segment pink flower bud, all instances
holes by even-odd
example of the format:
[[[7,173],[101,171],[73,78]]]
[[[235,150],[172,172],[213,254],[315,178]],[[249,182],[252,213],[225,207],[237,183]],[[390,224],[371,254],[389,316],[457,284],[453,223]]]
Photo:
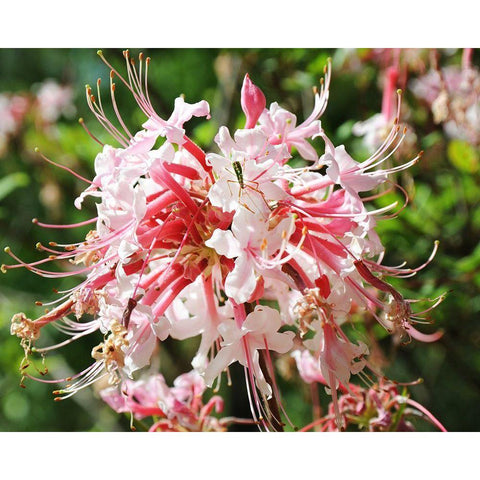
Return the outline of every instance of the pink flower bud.
[[[260,88],[253,84],[250,79],[247,72],[244,79],[241,92],[241,103],[242,109],[246,116],[246,123],[245,128],[253,128],[257,122],[266,105],[266,100],[264,95]]]

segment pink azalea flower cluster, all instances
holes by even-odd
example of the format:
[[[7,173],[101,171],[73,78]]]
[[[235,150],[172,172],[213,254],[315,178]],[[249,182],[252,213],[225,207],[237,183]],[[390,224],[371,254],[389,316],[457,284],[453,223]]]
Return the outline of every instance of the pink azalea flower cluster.
[[[434,122],[443,125],[444,130],[448,137],[463,140],[476,145],[480,145],[480,72],[472,66],[471,61],[474,49],[468,48],[463,50],[462,66],[453,65],[439,69],[433,69],[421,77],[412,81],[411,89],[417,97],[425,101],[431,109]]]
[[[28,102],[27,98],[21,95],[10,95],[2,93],[0,96],[0,155],[3,154],[6,149],[9,138],[15,134],[16,134],[28,109]]]
[[[332,396],[336,425],[340,427],[345,408],[336,395],[339,388],[358,396],[350,386],[351,375],[379,374],[368,359],[369,345],[349,338],[343,328],[354,310],[373,316],[389,333],[403,340],[435,341],[441,334],[424,334],[413,326],[443,298],[435,299],[427,310],[418,311],[384,278],[414,275],[419,269],[382,265],[384,250],[375,229],[378,217],[393,215],[396,203],[380,209],[367,208],[366,192],[392,183],[391,175],[416,163],[421,154],[402,165],[385,167],[385,163],[405,137],[396,117],[384,141],[369,159],[359,162],[350,156],[343,145],[335,145],[326,135],[320,120],[329,99],[330,65],[326,68],[320,90],[315,89],[312,114],[302,121],[275,102],[267,108],[265,96],[246,74],[241,91],[241,105],[246,118],[245,127],[233,132],[221,125],[215,138],[216,151],[206,153],[186,134],[185,125],[192,117],[210,119],[209,104],[204,100],[191,104],[179,96],[169,119],[160,118],[152,106],[146,86],[150,59],[139,55],[138,65],[126,50],[126,79],[99,54],[111,69],[110,86],[116,122],[107,119],[100,98],[100,81],[97,96],[88,85],[85,96],[94,115],[117,142],[117,147],[105,143],[95,159],[95,176],[83,193],[74,201],[78,209],[91,197],[96,198],[97,217],[69,227],[93,225],[86,238],[73,245],[38,244],[36,248],[49,254],[46,258],[26,265],[8,247],[6,251],[19,263],[1,266],[3,271],[22,266],[48,279],[81,274],[84,279],[72,290],[64,291],[49,311],[32,321],[21,312],[13,317],[10,332],[20,338],[26,354],[46,352],[98,331],[104,336],[102,342],[93,347],[90,367],[63,381],[67,384],[55,392],[59,401],[104,377],[111,385],[101,395],[117,412],[130,412],[137,417],[158,415],[151,430],[222,430],[230,420],[212,418],[212,409],[221,410],[218,396],[203,405],[201,397],[205,388],[217,388],[230,365],[238,361],[244,368],[253,421],[264,429],[281,429],[280,411],[286,415],[275,378],[275,360],[282,354],[308,357]],[[194,371],[178,378],[170,389],[161,375],[148,368],[159,344],[169,338],[183,340],[200,336],[199,347],[191,362]],[[117,80],[126,86],[147,118],[140,131],[131,133],[120,115],[114,96]],[[37,346],[44,327],[51,324],[67,335],[67,340],[52,346]],[[43,266],[50,262],[76,265],[66,271],[49,271]],[[297,156],[304,160],[304,167],[291,167],[289,160]],[[23,377],[30,377],[27,359],[22,365]],[[35,220],[39,226],[53,227]]]
[[[0,157],[8,151],[8,144],[12,137],[18,136],[27,118],[31,116],[36,125],[46,127],[51,126],[61,115],[70,116],[75,112],[75,108],[73,104],[73,92],[71,86],[62,86],[55,81],[50,79],[45,81],[38,85],[38,88],[34,95],[25,92],[17,93],[0,93]]]

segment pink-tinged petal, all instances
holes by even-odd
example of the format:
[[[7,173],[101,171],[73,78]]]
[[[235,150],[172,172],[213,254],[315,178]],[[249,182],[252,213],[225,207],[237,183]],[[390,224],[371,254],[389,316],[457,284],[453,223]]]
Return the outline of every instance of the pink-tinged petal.
[[[303,158],[307,160],[314,161],[318,160],[318,155],[314,147],[309,143],[305,140],[301,141],[296,141],[292,142],[292,145],[297,149],[299,153],[302,157]]]
[[[239,208],[239,197],[240,187],[238,183],[227,178],[221,178],[209,189],[208,197],[212,205],[221,208],[226,213],[233,212]]]
[[[209,111],[209,104],[205,100],[192,104],[185,102],[183,97],[178,97],[175,99],[174,110],[167,123],[176,127],[183,128],[183,124],[191,119],[193,116],[198,117],[205,117],[210,118]]]
[[[206,369],[204,375],[204,380],[207,387],[211,387],[215,379],[221,374],[224,369],[236,360],[238,360],[238,353],[242,359],[243,357],[240,347],[234,348],[237,347],[233,345],[231,346],[226,346],[222,347],[213,360],[209,364]]]
[[[225,155],[229,156],[232,150],[236,150],[236,146],[231,136],[227,127],[222,126],[215,137],[215,141]]]
[[[219,255],[223,255],[229,258],[234,258],[238,256],[243,252],[238,241],[233,235],[230,230],[226,230],[216,229],[213,233],[209,240],[208,239],[205,243],[206,246],[214,249]]]
[[[259,129],[242,129],[235,132],[234,137],[236,145],[236,149],[242,152],[246,152],[250,158],[255,158],[261,154],[265,154],[267,147],[267,143],[268,139],[266,135]]]
[[[166,125],[165,128],[165,136],[168,142],[175,143],[175,144],[182,145],[186,142],[185,135],[185,130],[177,127],[176,126]]]
[[[157,139],[160,134],[158,131],[154,131],[142,130],[135,135],[131,141],[131,145],[125,149],[125,153],[129,155],[134,155],[143,154],[149,152],[153,147]]]
[[[292,354],[292,355],[296,362],[297,368],[303,381],[310,384],[310,383],[317,382],[326,385],[327,383],[320,370],[320,366],[319,361],[314,358],[308,350],[301,351],[296,349]]]
[[[267,306],[257,305],[254,310],[254,311],[249,314],[243,324],[243,328],[247,331],[252,331],[260,333],[266,333],[270,331],[277,331],[281,325],[281,319],[280,314],[277,310]]]
[[[135,371],[149,364],[156,344],[156,337],[148,319],[145,319],[142,323],[136,326],[133,334],[127,337],[130,345],[126,353],[125,360],[125,365],[124,369],[129,376]]]
[[[260,88],[253,84],[249,77],[248,72],[244,78],[244,79],[241,91],[241,103],[242,109],[246,116],[246,123],[245,128],[249,129],[255,126],[266,105],[266,100],[264,95]]]
[[[155,334],[159,339],[160,341],[164,341],[170,334],[171,324],[166,317],[160,317],[157,322],[152,324],[152,329]]]
[[[291,350],[293,346],[293,341],[295,336],[295,332],[290,331],[280,333],[278,332],[269,336],[267,343],[269,350],[272,350],[282,354],[286,353]]]
[[[218,173],[222,172],[225,168],[231,167],[231,161],[230,161],[224,157],[217,154],[211,153],[210,153],[206,155],[206,163],[211,166],[212,166],[215,172]]]
[[[225,282],[225,290],[226,294],[240,304],[245,302],[249,299],[256,287],[256,278],[253,266],[253,264],[247,255],[242,255],[236,260],[234,269],[229,273]]]
[[[405,327],[405,331],[413,338],[417,340],[422,342],[429,343],[434,342],[438,340],[443,336],[444,332],[440,330],[431,334],[425,334],[417,330],[413,326],[409,325]]]
[[[100,391],[100,395],[103,401],[109,405],[112,409],[118,413],[123,413],[129,411],[127,403],[127,397],[121,393],[117,387],[110,387]]]

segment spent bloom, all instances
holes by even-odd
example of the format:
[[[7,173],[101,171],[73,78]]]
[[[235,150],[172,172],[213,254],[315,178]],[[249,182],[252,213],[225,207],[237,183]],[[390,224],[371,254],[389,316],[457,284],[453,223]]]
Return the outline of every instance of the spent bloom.
[[[190,103],[178,96],[168,120],[156,114],[147,90],[150,59],[140,54],[137,61],[125,50],[126,78],[98,53],[111,70],[109,87],[116,119],[110,121],[102,107],[100,81],[96,91],[86,86],[86,99],[94,116],[113,138],[114,144],[103,144],[80,122],[102,148],[94,160],[95,174],[92,181],[69,170],[87,185],[74,204],[79,210],[94,197],[97,216],[63,228],[90,228],[77,244],[36,244],[47,257],[27,264],[7,248],[16,264],[2,266],[2,271],[22,267],[51,280],[76,274],[81,282],[47,305],[51,309],[33,321],[20,312],[12,320],[11,333],[19,337],[26,354],[21,366],[23,378],[33,378],[26,359],[33,353],[44,354],[87,335],[103,335],[103,340],[92,347],[90,366],[70,378],[38,381],[66,383],[55,392],[59,401],[102,378],[110,384],[101,397],[118,412],[130,412],[135,418],[156,417],[151,430],[222,430],[229,421],[213,418],[212,411],[220,413],[223,400],[216,395],[204,405],[200,397],[207,388],[218,389],[224,376],[230,381],[229,366],[238,362],[244,370],[253,421],[263,430],[282,430],[282,412],[289,423],[275,376],[276,359],[300,348],[309,352],[332,397],[338,423],[343,411],[336,391],[347,388],[352,376],[375,370],[368,360],[369,350],[365,342],[351,340],[342,328],[355,308],[374,318],[390,333],[403,339],[436,340],[413,327],[431,307],[419,313],[388,281],[388,277],[414,275],[419,269],[383,265],[384,249],[375,230],[377,219],[393,214],[396,203],[375,210],[361,194],[391,181],[392,175],[418,162],[420,154],[403,164],[392,166],[386,161],[405,138],[397,118],[377,150],[361,163],[350,156],[343,145],[334,145],[323,130],[320,118],[327,106],[331,74],[329,62],[319,90],[315,88],[312,112],[302,121],[274,101],[268,107],[265,96],[246,74],[241,91],[241,105],[246,117],[245,127],[232,133],[226,126],[219,126],[213,151],[204,152],[188,135],[186,124],[194,117],[209,121],[211,111],[205,99]],[[198,349],[191,361],[193,370],[168,387],[162,375],[153,370],[158,349],[170,338],[181,341],[201,336]],[[146,118],[137,132],[129,131],[116,105],[115,92],[120,84],[129,90]],[[57,345],[43,346],[42,331],[51,323],[68,337]],[[75,265],[67,270],[47,269],[50,262]],[[306,166],[293,168],[288,161],[298,154]],[[317,138],[325,145],[319,152],[312,142]],[[34,219],[34,223],[44,228],[57,227]]]

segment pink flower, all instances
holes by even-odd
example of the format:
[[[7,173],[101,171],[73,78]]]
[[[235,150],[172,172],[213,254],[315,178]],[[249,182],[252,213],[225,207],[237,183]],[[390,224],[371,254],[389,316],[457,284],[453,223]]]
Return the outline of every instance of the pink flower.
[[[241,105],[246,117],[246,122],[245,129],[253,128],[256,124],[266,105],[266,100],[263,93],[250,79],[248,73],[244,77],[241,93]]]
[[[75,108],[72,102],[73,98],[72,88],[69,86],[62,86],[53,80],[46,80],[40,87],[36,95],[40,117],[47,123],[54,123],[62,115],[70,116],[75,113]]]
[[[261,218],[244,209],[238,211],[235,216],[230,230],[216,229],[210,239],[205,242],[207,246],[214,249],[218,254],[235,260],[234,268],[227,276],[225,282],[225,293],[239,304],[248,301],[255,290],[259,275],[278,277],[278,272],[271,268],[273,259],[279,257],[278,252],[287,241],[292,227],[292,218],[284,218],[274,228],[270,229]]]
[[[281,325],[281,320],[278,311],[266,306],[256,306],[254,311],[247,316],[240,328],[234,320],[228,320],[221,324],[218,329],[222,337],[221,348],[214,359],[210,362],[205,372],[205,381],[207,386],[211,386],[215,378],[219,376],[226,367],[235,361],[247,367],[252,371],[259,389],[264,395],[271,396],[272,392],[271,386],[267,383],[260,367],[258,350],[268,349],[281,353],[285,353],[292,347],[294,333],[290,331],[282,333],[277,332]]]

